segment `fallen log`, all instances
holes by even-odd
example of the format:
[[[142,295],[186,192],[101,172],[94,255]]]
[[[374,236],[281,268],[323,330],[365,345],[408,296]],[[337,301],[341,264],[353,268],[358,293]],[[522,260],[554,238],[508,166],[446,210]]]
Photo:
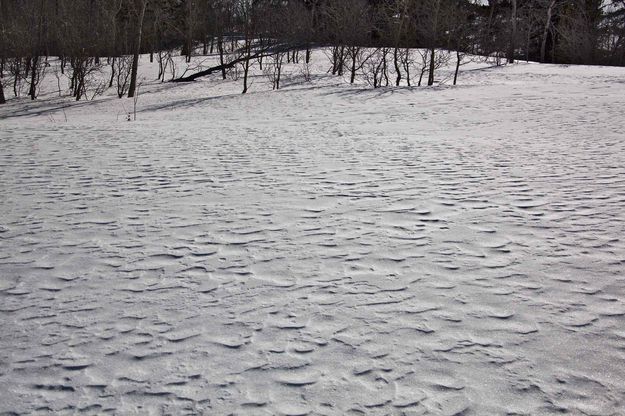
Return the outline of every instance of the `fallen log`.
[[[238,64],[249,59],[251,60],[273,56],[275,54],[288,52],[297,49],[301,49],[306,47],[306,45],[296,44],[282,44],[268,47],[248,57],[244,56],[227,63],[206,69],[190,75],[181,77],[170,81],[175,83],[184,82],[192,82],[199,78],[211,75],[212,73],[232,68]]]

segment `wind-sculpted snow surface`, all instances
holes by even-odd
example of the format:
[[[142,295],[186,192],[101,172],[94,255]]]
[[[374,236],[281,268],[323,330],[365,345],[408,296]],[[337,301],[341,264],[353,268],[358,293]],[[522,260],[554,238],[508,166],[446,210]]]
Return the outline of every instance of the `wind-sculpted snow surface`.
[[[174,86],[143,96],[138,123],[115,122],[111,101],[68,110],[68,123],[51,123],[44,114],[30,116],[14,105],[3,114],[16,116],[0,122],[0,212],[0,413],[116,414],[455,415],[622,414],[625,404],[625,131],[622,69],[523,66],[465,75],[468,86],[427,90],[352,90],[344,86],[306,87],[213,99],[188,99],[184,94],[203,90],[196,85]]]

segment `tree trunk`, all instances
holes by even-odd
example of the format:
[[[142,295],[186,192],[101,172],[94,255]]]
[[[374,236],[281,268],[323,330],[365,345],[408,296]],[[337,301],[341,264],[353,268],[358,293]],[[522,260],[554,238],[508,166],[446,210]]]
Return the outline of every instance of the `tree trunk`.
[[[341,46],[339,52],[338,66],[337,71],[338,71],[338,75],[341,76],[343,75],[344,67],[344,63],[345,55],[344,46]]]
[[[75,97],[75,91],[77,75],[77,71],[73,69],[72,74],[70,81],[70,91],[73,97],[74,95]]]
[[[492,29],[495,12],[495,11],[497,4],[497,0],[489,0],[488,2],[490,7],[488,23],[487,32],[488,46],[489,50],[488,48],[489,53],[492,52],[491,45],[492,47],[492,39],[493,31]]]
[[[551,32],[551,36],[552,40],[551,45],[551,62],[555,64],[556,62],[557,64],[556,49],[556,32],[553,27],[550,32]]]
[[[14,96],[17,97],[19,96],[18,91],[18,83],[20,78],[21,58],[15,58],[14,64],[15,66],[14,77],[13,84],[13,88]]]
[[[333,59],[332,64],[333,64],[332,69],[332,75],[336,75],[338,72],[338,67],[339,57],[338,52],[339,48],[337,47],[333,47],[332,50],[332,55]]]
[[[352,56],[352,62],[351,73],[350,82],[352,85],[355,81],[356,72],[358,49],[357,47],[353,47],[351,48]]]
[[[116,74],[115,69],[115,64],[116,58],[114,57],[112,58],[111,67],[111,76],[108,87],[111,88],[113,84],[115,75]],[[160,74],[159,77],[160,79]]]
[[[431,47],[430,52],[430,60],[428,78],[428,86],[433,86],[434,82],[435,61],[435,49]]]
[[[220,61],[222,76],[223,80],[226,80],[227,76],[226,75],[226,69],[224,65],[224,54],[223,41],[222,37],[219,37],[218,42],[218,48],[220,57]]]
[[[244,87],[242,93],[242,94],[246,94],[248,90],[248,76],[250,64],[251,45],[251,41],[250,39],[246,39],[246,58],[244,62],[244,77],[243,81],[244,83]]]
[[[159,73],[158,78],[160,81],[162,77],[162,82],[164,82],[164,69],[165,71],[164,64],[164,59],[165,59],[162,52],[160,50],[158,53]]]
[[[388,62],[387,58],[388,50],[384,49],[383,48],[382,69],[382,75],[385,81],[385,86],[388,87],[390,82],[389,83],[388,70]]]
[[[4,93],[4,89],[1,77],[0,79],[0,105],[6,103],[6,101]]]
[[[548,8],[547,12],[547,16],[543,32],[542,40],[541,45],[541,63],[546,63],[546,48],[548,35],[551,23],[553,8],[555,6],[556,0],[552,0]]]
[[[526,41],[526,63],[529,63],[530,45],[531,35],[531,31],[528,24],[527,36]]]
[[[137,30],[135,40],[135,47],[131,72],[130,87],[129,85],[128,97],[131,98],[135,96],[137,83],[137,77],[139,61],[139,55],[141,51],[141,46],[142,30],[146,7],[147,0],[135,0],[135,4],[138,8]]]
[[[32,58],[31,73],[31,80],[29,92],[29,97],[30,95],[32,101],[36,99],[37,81],[37,72],[40,56],[36,56]]]
[[[397,76],[396,79],[396,86],[400,86],[402,76],[399,64],[399,49],[396,47],[394,50],[394,64]]]
[[[438,36],[437,34],[438,30],[438,23],[440,7],[440,0],[437,0],[435,4],[433,23],[431,37],[432,35],[430,50],[430,61],[428,81],[428,86],[432,86],[434,83],[435,59],[435,52],[436,44]]]
[[[517,26],[517,0],[511,0],[512,5],[511,16],[511,31],[508,50],[508,54],[507,59],[509,64],[514,64],[514,57],[516,48]]]
[[[402,76],[399,59],[399,54],[400,40],[403,34],[404,16],[406,15],[409,5],[407,1],[402,2],[404,3],[399,3],[405,6],[401,9],[399,17],[399,23],[397,31],[395,33],[394,64],[397,76],[396,81],[396,86],[400,86]],[[405,57],[408,58],[408,56]]]
[[[74,69],[75,74],[76,72],[77,78],[75,92],[75,97],[76,101],[80,101],[82,97],[84,90],[84,80],[85,76],[84,69],[84,62],[81,60],[77,60],[77,63]]]
[[[191,0],[185,0],[185,13],[186,17],[185,22],[185,42],[184,46],[183,53],[186,57],[186,63],[190,63],[193,52],[192,22],[192,4]]]
[[[405,54],[404,69],[406,73],[406,78],[407,84],[410,88],[411,86],[410,65],[410,50],[411,49],[407,48],[405,50]]]
[[[460,66],[462,57],[459,51],[456,51],[457,59],[455,71],[454,76],[453,84],[454,86],[457,85],[457,80]]]

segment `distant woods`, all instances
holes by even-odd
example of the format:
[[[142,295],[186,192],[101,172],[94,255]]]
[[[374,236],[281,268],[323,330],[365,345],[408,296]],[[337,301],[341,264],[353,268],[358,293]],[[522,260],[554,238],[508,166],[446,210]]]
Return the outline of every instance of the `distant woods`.
[[[309,62],[311,47],[326,46],[330,52],[331,72],[337,74],[349,73],[352,83],[357,72],[363,73],[374,86],[415,82],[433,83],[438,50],[454,51],[459,66],[464,54],[490,56],[502,61],[529,60],[552,63],[625,65],[625,0],[264,0],[0,0],[0,104],[11,89],[16,96],[23,88],[34,99],[49,56],[60,57],[62,74],[69,76],[71,94],[78,100],[97,93],[102,88],[117,86],[119,96],[133,96],[137,87],[138,54],[150,54],[150,59],[158,61],[161,77],[174,66],[172,54],[183,54],[189,62],[194,54],[218,56],[218,66],[170,77],[180,81],[191,80],[210,73],[219,73],[225,78],[228,70],[239,66],[247,92],[247,74],[253,61],[270,66],[275,88],[279,88],[282,61],[295,59]],[[94,83],[94,78],[102,66],[107,64],[110,77],[108,84]],[[410,56],[410,51],[418,48],[420,56]],[[416,60],[423,63],[416,68],[410,64]]]

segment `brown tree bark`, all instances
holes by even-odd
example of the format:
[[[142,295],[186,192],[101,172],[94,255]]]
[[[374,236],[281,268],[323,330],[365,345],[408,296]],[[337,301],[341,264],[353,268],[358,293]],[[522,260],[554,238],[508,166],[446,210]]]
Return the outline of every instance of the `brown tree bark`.
[[[428,86],[433,86],[434,82],[435,61],[435,52],[436,54],[435,48],[432,47],[430,50],[430,59],[428,75]]]
[[[251,39],[247,39],[245,40],[246,44],[246,48],[245,52],[246,56],[244,62],[244,80],[243,78],[244,87],[242,93],[242,94],[246,94],[248,90],[248,78],[251,56]]]
[[[0,79],[0,105],[6,103],[6,101],[4,93],[4,89],[1,77]]]
[[[457,82],[459,70],[462,58],[461,54],[459,50],[457,50],[456,53],[456,58],[457,58],[454,76],[453,85],[457,85]]]
[[[37,81],[38,74],[38,70],[40,57],[35,55],[32,59],[31,70],[31,78],[29,91],[29,95],[31,98],[31,100],[35,100],[37,95],[37,89],[38,79]]]
[[[410,55],[410,49],[406,47],[405,52],[405,57],[402,64],[403,64],[405,72],[406,72],[406,81],[408,86],[411,87],[410,63],[410,58],[409,53]]]
[[[440,8],[440,0],[436,0],[433,18],[432,23],[433,23],[431,31],[432,31],[431,35],[430,60],[428,79],[428,86],[432,86],[434,83],[435,59],[435,49],[438,36],[438,23]]]
[[[186,57],[186,63],[190,62],[193,53],[193,49],[192,18],[193,20],[192,12],[193,14],[192,0],[185,0],[184,4],[185,8],[185,44],[183,49],[183,53]]]
[[[543,32],[542,40],[541,45],[541,63],[546,63],[546,49],[548,33],[551,26],[551,21],[552,17],[553,9],[556,3],[556,0],[552,0],[549,6],[547,11],[547,15]]]
[[[351,71],[350,82],[352,85],[355,81],[357,66],[357,58],[360,51],[359,47],[352,46],[350,49],[351,49],[351,54],[352,62]]]
[[[111,67],[111,75],[108,86],[110,89],[113,85],[114,79],[116,74],[115,65],[116,58],[114,57],[112,58]]]
[[[139,57],[141,50],[141,43],[143,23],[148,0],[134,0],[137,12],[137,31],[135,37],[135,48],[134,50],[130,84],[128,93],[128,97],[131,98],[135,96],[137,83],[137,77],[139,61]]]
[[[402,75],[399,63],[399,48],[395,46],[394,51],[394,65],[396,73],[396,86],[400,85],[402,79]]]
[[[224,56],[223,38],[220,36],[218,40],[218,48],[220,59],[220,63],[222,75],[223,80],[226,80],[227,76],[226,75],[226,68],[224,64],[225,63]]]
[[[508,50],[507,59],[508,63],[513,64],[515,59],[514,56],[516,48],[517,28],[517,0],[511,0],[511,4],[512,8],[511,13],[511,30]]]

